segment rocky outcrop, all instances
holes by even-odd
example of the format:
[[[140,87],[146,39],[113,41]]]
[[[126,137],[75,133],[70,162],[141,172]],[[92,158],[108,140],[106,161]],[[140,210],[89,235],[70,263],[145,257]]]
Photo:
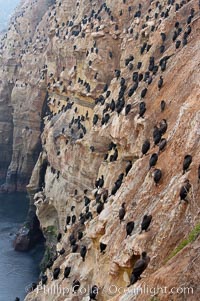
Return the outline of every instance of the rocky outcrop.
[[[35,59],[38,56],[28,51],[34,37],[36,29],[48,7],[52,2],[47,0],[43,1],[33,1],[30,5],[30,1],[23,1],[12,18],[8,31],[2,39],[0,49],[0,62],[1,68],[0,81],[0,98],[1,104],[0,108],[1,112],[0,116],[1,138],[1,142],[0,155],[1,159],[0,172],[1,180],[6,182],[1,189],[5,191],[25,191],[35,164],[41,149],[40,132],[41,122],[42,124],[43,105],[46,95],[46,91],[45,87],[40,87],[40,81],[39,74],[42,63],[38,57],[38,65]]]
[[[199,197],[198,168],[200,162],[199,149],[199,129],[200,115],[198,103],[199,91],[199,9],[197,1],[136,1],[75,1],[63,0],[49,7],[38,24],[20,57],[19,75],[11,96],[13,104],[21,104],[23,109],[16,108],[14,122],[14,150],[7,178],[9,185],[9,174],[21,166],[20,175],[26,174],[37,156],[30,163],[28,154],[34,154],[41,133],[42,148],[28,186],[28,190],[37,209],[37,215],[47,239],[47,252],[56,245],[57,251],[65,249],[64,255],[52,254],[45,273],[48,278],[45,288],[39,283],[38,289],[27,295],[26,300],[49,301],[88,300],[88,286],[98,285],[99,291],[97,300],[143,300],[147,301],[184,300],[196,300],[198,295],[199,231]],[[142,279],[128,289],[132,267],[143,251],[147,251],[151,259]],[[149,231],[140,234],[141,224],[144,214],[151,214],[153,218]],[[180,202],[179,193],[187,178],[191,184],[188,200]],[[83,231],[83,238],[77,242],[79,248],[73,253],[69,240],[71,233],[77,238],[78,231]],[[53,285],[61,289],[68,288],[67,295],[47,293]],[[183,161],[186,154],[192,155],[192,163],[183,175]],[[72,284],[75,279],[80,280],[82,289],[76,295],[72,293]],[[118,213],[123,201],[127,210],[124,220],[120,223]],[[134,220],[135,226],[131,236],[126,237],[126,224]],[[143,143],[147,138],[150,142],[150,148],[144,157],[141,152]],[[162,176],[158,184],[153,183],[155,169],[161,170]],[[158,157],[156,164],[149,170],[150,155],[157,153]],[[161,132],[167,143],[164,149],[156,142]],[[58,280],[52,280],[53,269],[59,267],[61,271]],[[88,247],[84,263],[80,255],[81,245]],[[63,279],[65,266],[71,266],[70,278]],[[145,102],[146,111],[139,115],[140,102]],[[31,125],[24,129],[26,116],[31,116]],[[22,125],[24,139],[19,138],[19,119]],[[25,103],[20,100],[25,92],[30,102]],[[8,38],[4,38],[2,50],[5,54]],[[105,254],[100,252],[100,242],[106,245]],[[25,157],[22,165],[22,156],[16,159],[20,148]],[[156,291],[156,287],[167,288],[165,294],[160,290]],[[59,232],[63,235],[56,244],[56,237]],[[157,135],[152,136],[157,125]],[[163,99],[166,108],[160,106]],[[189,293],[180,290],[190,288]],[[144,287],[153,289],[144,292]],[[71,220],[66,224],[67,215]]]
[[[31,210],[30,210],[26,221],[22,227],[19,230],[16,235],[16,237],[13,244],[16,251],[24,252],[29,250],[35,246],[35,245],[44,241],[44,236],[43,236],[37,216],[35,214],[35,210],[33,209]]]
[[[12,88],[12,84],[3,83],[2,79],[0,84],[1,86],[0,99],[1,103],[0,108],[0,134],[1,132],[0,139],[0,150],[1,154],[0,159],[0,179],[1,183],[5,179],[7,170],[12,156],[12,143],[13,133],[12,114],[12,110],[11,106],[9,106],[11,97],[10,92]]]

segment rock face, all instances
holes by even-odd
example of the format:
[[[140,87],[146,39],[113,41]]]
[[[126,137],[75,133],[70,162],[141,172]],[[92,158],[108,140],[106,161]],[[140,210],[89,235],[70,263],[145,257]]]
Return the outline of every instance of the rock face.
[[[11,95],[11,90],[12,86],[6,83],[4,84],[2,80],[1,81],[1,86],[0,99],[1,103],[0,108],[0,134],[1,132],[0,139],[0,150],[1,154],[0,159],[0,181],[2,181],[5,179],[7,170],[12,156],[12,138],[13,133],[12,114],[12,110],[11,106],[9,106]]]
[[[56,246],[57,250],[65,249],[65,253],[54,258],[53,266],[45,270],[48,280],[44,290],[39,283],[37,290],[27,295],[26,300],[44,301],[89,300],[89,288],[96,284],[100,290],[96,300],[126,301],[131,300],[159,301],[178,300],[197,300],[199,272],[199,218],[200,214],[198,172],[200,161],[199,63],[200,42],[198,1],[130,1],[126,0],[106,1],[58,1],[54,4],[40,0],[23,4],[2,43],[2,62],[7,68],[2,75],[5,92],[6,75],[13,86],[10,98],[6,96],[4,102],[11,104],[13,111],[13,129],[10,124],[9,134],[13,141],[11,162],[8,169],[6,185],[7,189],[22,189],[31,175],[28,190],[37,209],[37,214],[47,239],[48,250],[54,247],[57,233],[63,234]],[[127,290],[133,266],[143,251],[147,252],[151,260],[141,279]],[[146,214],[153,216],[149,231],[140,234],[142,218]],[[73,252],[69,240],[71,233],[77,238],[79,230],[83,232],[83,238],[77,242],[79,248]],[[186,200],[180,201],[179,193],[188,178],[191,185]],[[183,174],[184,157],[189,153],[192,157],[192,163]],[[72,294],[72,283],[76,279],[82,283],[78,294]],[[147,138],[150,142],[150,150],[142,157],[142,145]],[[118,212],[125,201],[126,215],[120,224]],[[126,237],[126,224],[134,220],[134,228],[130,236]],[[155,168],[161,170],[162,177],[155,186],[154,179]],[[51,280],[53,269],[59,267],[61,271],[58,280]],[[62,290],[69,289],[65,294],[46,292],[55,286]],[[71,265],[70,278],[63,279],[64,268]],[[156,153],[157,161],[149,171],[149,159]],[[83,244],[87,249],[85,261],[79,255]],[[100,242],[106,245],[105,251],[100,253]],[[163,150],[163,141],[161,137],[168,142]],[[39,153],[40,134],[42,146]],[[37,162],[32,173],[32,168],[38,156]],[[71,219],[66,226],[67,215]]]
[[[32,171],[41,149],[40,134],[41,120],[43,112],[42,109],[46,94],[46,88],[40,87],[39,78],[39,74],[41,66],[40,63],[36,66],[37,54],[31,53],[28,50],[36,32],[36,29],[48,7],[51,3],[47,0],[45,0],[31,2],[29,1],[23,1],[20,8],[16,10],[16,12],[10,24],[8,31],[2,39],[0,49],[0,100],[1,104],[0,109],[0,128],[1,132],[0,151],[0,180],[2,181],[6,178],[5,184],[2,186],[2,190],[11,191],[24,191],[29,181]]]
[[[34,247],[37,243],[44,242],[44,238],[43,234],[41,230],[40,223],[35,213],[35,206],[30,206],[28,214],[26,220],[24,224],[19,230],[16,235],[15,239],[13,243],[14,249],[17,251],[24,252],[29,250]]]

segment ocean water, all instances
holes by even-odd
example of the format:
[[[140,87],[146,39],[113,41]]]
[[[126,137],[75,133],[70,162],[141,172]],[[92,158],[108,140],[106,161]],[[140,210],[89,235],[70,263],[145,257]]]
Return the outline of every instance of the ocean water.
[[[44,250],[44,246],[41,244],[28,252],[16,252],[13,248],[13,240],[17,231],[24,221],[27,214],[29,201],[25,194],[17,193],[12,194],[0,194],[0,301],[14,301],[16,297],[20,297],[20,301],[24,300],[26,293],[26,289],[30,284],[38,279],[39,273],[39,264],[42,258]]]

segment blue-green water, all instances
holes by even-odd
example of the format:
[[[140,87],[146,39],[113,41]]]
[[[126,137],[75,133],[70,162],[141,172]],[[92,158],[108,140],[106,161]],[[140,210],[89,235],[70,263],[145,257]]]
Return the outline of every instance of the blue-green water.
[[[39,245],[34,249],[28,252],[24,253],[14,251],[13,246],[13,241],[15,234],[19,228],[23,223],[26,217],[28,209],[28,200],[25,194],[14,193],[16,194],[0,194],[0,301],[14,301],[16,296],[20,297],[20,301],[23,300],[26,294],[25,289],[27,286],[38,279],[39,271],[39,263],[42,258],[43,252],[43,246]]]

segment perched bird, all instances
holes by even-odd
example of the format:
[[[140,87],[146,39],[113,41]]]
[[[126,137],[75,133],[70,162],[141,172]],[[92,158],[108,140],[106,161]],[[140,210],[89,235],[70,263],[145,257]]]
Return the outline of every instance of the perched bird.
[[[111,194],[111,195],[115,195],[115,194],[119,188],[116,184],[112,187]]]
[[[190,165],[192,162],[192,156],[191,155],[187,155],[184,157],[183,166],[183,174],[188,171],[188,169]]]
[[[148,90],[149,89],[145,88],[141,91],[141,98],[144,98],[145,97]]]
[[[162,135],[167,131],[168,124],[167,123],[166,119],[162,119],[160,123],[159,122],[160,127],[159,130]]]
[[[175,27],[176,28],[178,29],[180,24],[178,21],[177,21],[176,20]]]
[[[105,248],[106,250],[107,245],[101,242],[100,243],[100,252],[104,254],[105,252]]]
[[[107,152],[104,156],[104,160],[105,162],[108,158],[109,154]]]
[[[110,104],[110,108],[112,112],[115,110],[115,100],[114,102],[113,98]]]
[[[158,144],[160,141],[162,137],[162,134],[160,130],[157,126],[154,126],[153,134],[154,146]]]
[[[76,220],[76,215],[73,215],[72,218],[72,224],[75,224]]]
[[[62,234],[60,232],[57,236],[57,240],[59,243],[62,237]]]
[[[160,52],[161,54],[165,52],[165,45],[161,45],[160,48]]]
[[[97,181],[96,179],[95,186],[97,188],[102,188],[104,184],[104,176],[102,175]]]
[[[166,103],[163,99],[160,104],[161,112],[163,112],[164,111],[166,106]]]
[[[177,39],[178,35],[177,31],[174,31],[173,37],[172,38],[173,42]]]
[[[138,87],[138,82],[135,82],[134,84],[130,89],[128,93],[128,96],[131,97],[137,89]]]
[[[72,287],[72,291],[73,293],[77,292],[80,286],[81,285],[79,280],[75,279],[74,281],[73,279]]]
[[[138,62],[137,67],[139,70],[142,66],[142,62]]]
[[[121,71],[116,69],[115,71],[115,75],[117,79],[119,79],[121,72]]]
[[[73,232],[69,237],[69,239],[71,246],[75,244],[76,242],[76,240]]]
[[[159,182],[162,176],[162,173],[160,169],[155,169],[153,175],[154,181],[156,185],[156,187]]]
[[[178,39],[175,44],[175,48],[178,49],[180,47],[181,43],[180,39],[179,41]]]
[[[63,248],[59,251],[57,252],[61,255],[63,255],[65,253],[65,249]]]
[[[186,179],[183,186],[181,187],[179,195],[180,197],[180,204],[182,200],[186,201],[187,203],[188,201],[186,198],[189,191],[191,187],[191,185],[188,179]]]
[[[101,199],[101,194],[98,194],[96,190],[95,196],[96,202],[99,203]]]
[[[98,293],[98,288],[95,284],[94,287],[93,285],[90,291],[90,295],[89,293],[90,300],[88,301],[95,300],[96,300],[96,297]]]
[[[165,149],[165,148],[167,144],[167,140],[164,138],[162,138],[159,143],[159,150],[158,154]]]
[[[132,167],[132,163],[133,162],[129,161],[128,165],[127,165],[125,170],[126,172],[126,177]]]
[[[78,240],[81,240],[83,236],[83,232],[82,231],[78,231],[78,235],[77,236]]]
[[[35,291],[33,290],[37,287],[37,283],[32,283],[30,287],[29,292]]]
[[[85,257],[87,252],[87,249],[85,245],[81,246],[80,254],[83,260],[84,261],[85,261]]]
[[[119,210],[119,214],[120,224],[123,219],[126,213],[125,204],[126,203],[122,203],[121,208]]]
[[[146,111],[146,106],[145,102],[141,102],[139,105],[139,117],[137,118],[144,118],[144,115]]]
[[[66,225],[69,225],[71,220],[71,216],[67,216],[66,221]]]
[[[162,40],[162,42],[165,42],[166,38],[166,34],[161,32],[161,35],[160,33]]]
[[[101,212],[104,208],[104,203],[103,203],[100,201],[97,207],[96,211],[99,215]]]
[[[146,155],[150,148],[150,141],[149,140],[145,140],[142,146],[142,155]]]
[[[73,244],[72,247],[72,253],[76,253],[78,249],[78,244]]]
[[[96,113],[93,118],[93,125],[97,125],[96,124],[98,121],[98,115]]]
[[[130,235],[131,235],[132,232],[134,228],[135,223],[132,221],[130,222],[128,222],[126,226],[126,232],[127,236],[126,237]]]
[[[183,46],[183,47],[187,45],[187,38],[184,38],[182,42]]]
[[[163,77],[161,75],[160,78],[158,82],[158,89],[160,90],[162,88],[163,84]]]
[[[116,161],[118,157],[118,150],[116,148],[115,151],[112,157],[112,161]]]
[[[64,275],[63,279],[68,278],[69,275],[71,271],[71,267],[67,267],[69,266],[65,267],[64,274]]]
[[[137,83],[138,79],[138,72],[134,72],[132,78],[133,81]]]
[[[125,110],[125,116],[127,116],[131,109],[131,104],[127,104]]]
[[[116,148],[117,146],[115,143],[111,142],[108,147],[108,150],[111,151],[111,150]]]
[[[42,275],[41,278],[42,285],[45,285],[46,284],[48,279],[47,275]]]
[[[53,278],[54,280],[58,279],[60,271],[60,268],[55,268],[53,272]]]
[[[158,155],[155,153],[153,153],[150,158],[149,163],[149,169],[150,171],[151,167],[155,166],[157,162],[158,158]]]
[[[46,268],[50,268],[49,269],[53,266],[54,261],[51,259],[50,259],[47,264],[46,267]]]
[[[147,216],[149,215],[144,215],[141,226],[141,232],[139,233],[142,233],[142,231],[146,231],[147,233],[147,231],[152,219],[152,216],[151,215]]]
[[[124,86],[125,84],[125,80],[122,76],[120,83],[121,86]]]
[[[108,197],[108,190],[105,190],[102,195],[103,201],[104,202],[106,202]]]
[[[91,219],[89,220],[93,219],[92,213],[90,212],[86,213],[85,216],[86,220],[88,220]]]
[[[99,187],[102,188],[104,184],[104,177],[103,174],[99,180]]]
[[[133,269],[130,280],[130,285],[129,283],[128,287],[132,285],[140,279],[141,279],[141,275],[147,267],[150,261],[150,257],[149,256],[148,257],[146,252],[142,252],[142,255],[140,259],[136,261],[136,262]]]

